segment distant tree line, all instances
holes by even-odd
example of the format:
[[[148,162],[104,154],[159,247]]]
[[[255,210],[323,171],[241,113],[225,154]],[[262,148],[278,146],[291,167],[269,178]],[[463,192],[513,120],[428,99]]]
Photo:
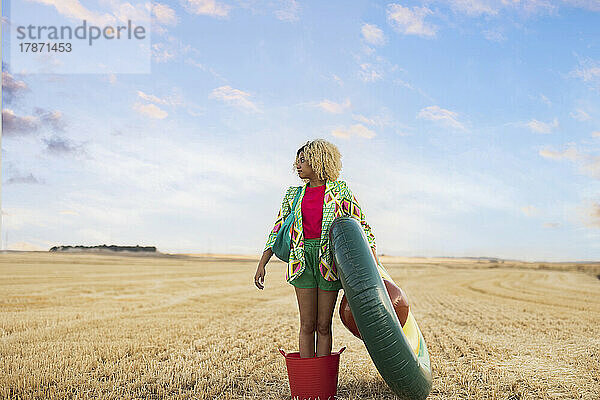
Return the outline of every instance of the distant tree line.
[[[155,246],[126,246],[108,245],[102,244],[104,245],[90,246],[84,246],[80,245],[74,246],[66,245],[68,246],[56,246],[52,247],[49,251],[53,252],[60,251],[80,251],[97,250],[120,251],[143,252],[155,252],[157,251]]]

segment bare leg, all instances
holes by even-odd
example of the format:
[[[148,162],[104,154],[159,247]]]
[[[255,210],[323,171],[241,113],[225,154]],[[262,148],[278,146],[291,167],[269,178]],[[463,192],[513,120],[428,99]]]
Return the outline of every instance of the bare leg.
[[[300,357],[302,358],[313,357],[315,353],[315,334],[317,323],[317,288],[295,288],[299,308],[300,318],[299,347]]]
[[[332,347],[332,317],[338,295],[338,291],[325,291],[318,288],[318,304],[317,327],[317,356],[331,355]]]

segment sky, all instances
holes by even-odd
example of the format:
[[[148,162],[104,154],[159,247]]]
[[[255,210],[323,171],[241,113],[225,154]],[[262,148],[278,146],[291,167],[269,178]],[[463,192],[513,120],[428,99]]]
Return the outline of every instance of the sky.
[[[406,256],[494,257],[532,261],[600,261],[600,3],[596,0],[495,0],[363,1],[188,0],[132,3],[118,0],[34,0],[3,2],[2,193],[2,249],[46,250],[55,245],[141,245],[172,253],[234,253],[260,256],[287,187],[303,183],[291,168],[297,150],[304,142],[322,137],[340,148],[343,166],[341,175],[356,196],[375,235],[379,254]],[[148,15],[150,30],[146,58],[121,51],[111,54],[92,46],[95,58],[78,57],[84,67],[78,72],[60,72],[60,56],[38,59],[39,72],[24,68],[9,49],[15,42],[11,12],[22,11],[40,24],[45,19],[80,24],[83,18],[98,25]],[[110,61],[141,61],[133,72]]]

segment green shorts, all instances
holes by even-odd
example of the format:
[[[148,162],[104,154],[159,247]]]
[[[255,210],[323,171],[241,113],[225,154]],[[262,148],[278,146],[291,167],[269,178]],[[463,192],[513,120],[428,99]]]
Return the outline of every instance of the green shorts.
[[[320,238],[304,239],[304,250],[306,265],[302,274],[290,282],[294,286],[300,288],[319,288],[326,291],[336,291],[342,288],[341,280],[331,281],[327,281],[321,274],[319,268],[319,256]]]

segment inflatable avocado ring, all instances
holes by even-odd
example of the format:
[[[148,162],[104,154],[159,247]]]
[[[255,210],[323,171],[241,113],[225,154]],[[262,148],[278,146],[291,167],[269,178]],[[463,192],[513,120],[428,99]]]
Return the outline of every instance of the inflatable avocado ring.
[[[395,394],[404,399],[410,400],[425,399],[431,390],[432,379],[429,355],[423,336],[412,314],[405,294],[393,281],[387,272],[376,263],[363,230],[358,221],[350,217],[338,217],[332,223],[329,234],[334,261],[344,290],[344,297],[340,306],[340,315],[344,324],[356,336],[362,339],[376,367],[384,380]]]

